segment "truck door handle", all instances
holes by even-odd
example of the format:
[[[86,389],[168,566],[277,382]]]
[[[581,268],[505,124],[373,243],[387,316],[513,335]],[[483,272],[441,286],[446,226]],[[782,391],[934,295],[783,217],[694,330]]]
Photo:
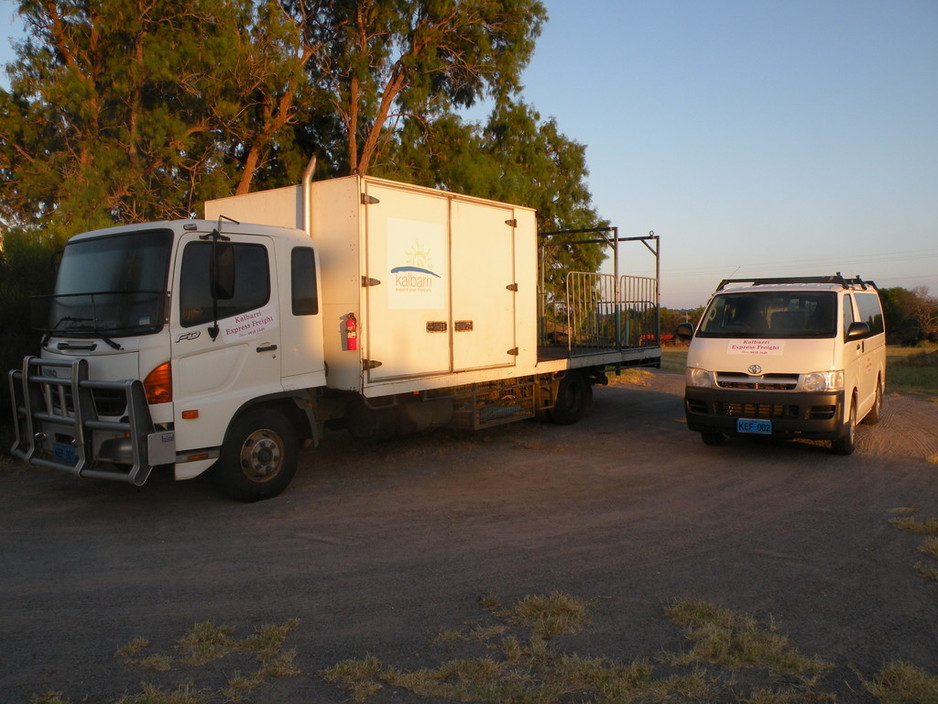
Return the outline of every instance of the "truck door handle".
[[[259,353],[268,352],[277,350],[277,344],[272,344],[270,345],[266,345],[257,347],[256,350]]]

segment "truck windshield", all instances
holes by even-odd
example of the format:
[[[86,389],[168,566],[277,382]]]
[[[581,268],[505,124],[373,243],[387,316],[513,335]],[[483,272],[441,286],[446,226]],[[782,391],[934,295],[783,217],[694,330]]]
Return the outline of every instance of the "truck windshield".
[[[697,335],[701,337],[718,337],[807,338],[834,337],[836,330],[836,294],[832,292],[741,292],[721,294],[714,297],[704,313]]]
[[[69,242],[65,248],[57,277],[54,295],[37,297],[33,311],[35,328],[46,333],[82,337],[116,337],[157,333],[163,327],[167,277],[173,234],[169,229],[152,229]]]

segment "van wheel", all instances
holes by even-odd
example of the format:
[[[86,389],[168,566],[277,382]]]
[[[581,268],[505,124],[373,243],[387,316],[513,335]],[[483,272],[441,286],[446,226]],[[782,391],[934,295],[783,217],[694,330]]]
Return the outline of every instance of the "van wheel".
[[[855,446],[855,437],[857,421],[856,400],[856,396],[854,396],[851,403],[847,432],[843,437],[832,441],[831,448],[834,453],[840,455],[850,455],[854,452]]]
[[[883,389],[880,381],[878,379],[877,383],[876,394],[873,406],[861,423],[871,425],[877,425],[881,418],[881,414],[883,402]]]
[[[725,444],[727,437],[722,433],[709,431],[707,432],[701,432],[701,438],[704,444],[710,446],[720,446]]]
[[[245,502],[252,502],[277,496],[289,485],[296,471],[298,456],[298,443],[296,431],[288,419],[279,411],[269,408],[256,408],[247,412],[234,423],[227,434],[216,469],[216,476],[224,491],[234,499]]]
[[[567,425],[576,423],[583,418],[592,406],[592,386],[582,374],[575,372],[568,372],[560,381],[553,408],[549,412],[549,417],[554,424]]]

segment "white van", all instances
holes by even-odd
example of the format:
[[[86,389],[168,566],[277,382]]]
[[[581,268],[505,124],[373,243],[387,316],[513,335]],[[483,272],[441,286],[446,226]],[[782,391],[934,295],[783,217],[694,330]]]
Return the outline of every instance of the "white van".
[[[728,436],[762,436],[829,440],[834,453],[846,455],[853,453],[857,421],[873,424],[879,422],[885,382],[885,331],[881,304],[874,282],[840,276],[723,280],[714,292],[695,331],[688,323],[678,327],[679,337],[691,339],[686,368],[685,411],[688,429],[701,433],[704,444],[721,445]]]

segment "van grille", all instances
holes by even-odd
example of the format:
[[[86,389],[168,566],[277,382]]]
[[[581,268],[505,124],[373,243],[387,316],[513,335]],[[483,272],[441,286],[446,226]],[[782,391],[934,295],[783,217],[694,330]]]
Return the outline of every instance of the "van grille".
[[[798,376],[787,374],[768,374],[757,376],[752,376],[730,372],[717,372],[716,377],[717,384],[720,388],[733,389],[789,391],[797,389]]]

